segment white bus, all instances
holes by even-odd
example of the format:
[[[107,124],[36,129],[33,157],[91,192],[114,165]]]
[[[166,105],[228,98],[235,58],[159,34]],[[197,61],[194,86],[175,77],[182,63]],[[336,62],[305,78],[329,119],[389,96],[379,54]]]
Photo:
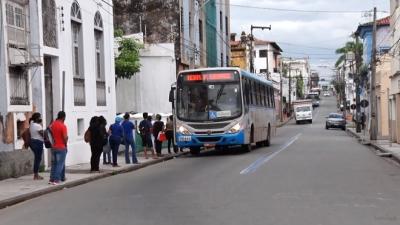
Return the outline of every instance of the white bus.
[[[252,145],[263,146],[270,146],[271,138],[275,134],[276,128],[276,117],[274,95],[274,90],[271,82],[259,76],[241,70],[237,68],[209,68],[205,69],[189,70],[180,72],[178,76],[176,85],[171,90],[170,99],[174,104],[175,140],[178,147],[189,147],[192,154],[198,154],[203,147],[213,147],[221,149],[225,149],[230,146],[240,146],[246,151],[251,151]]]

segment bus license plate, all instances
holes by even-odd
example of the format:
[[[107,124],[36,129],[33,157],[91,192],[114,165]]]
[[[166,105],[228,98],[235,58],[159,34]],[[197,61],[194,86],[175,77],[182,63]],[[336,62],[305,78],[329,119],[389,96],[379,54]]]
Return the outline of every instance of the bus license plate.
[[[180,136],[179,139],[180,142],[191,142],[191,136]]]

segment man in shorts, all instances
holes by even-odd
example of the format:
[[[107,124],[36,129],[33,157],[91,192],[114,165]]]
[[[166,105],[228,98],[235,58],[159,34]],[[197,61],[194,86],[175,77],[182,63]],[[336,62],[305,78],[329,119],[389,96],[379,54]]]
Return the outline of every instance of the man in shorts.
[[[144,152],[145,158],[148,159],[147,152],[149,149],[152,153],[152,156],[155,160],[157,157],[155,156],[155,152],[153,148],[151,136],[151,129],[152,125],[150,121],[148,119],[148,114],[149,113],[145,112],[143,114],[143,119],[139,124],[139,130],[142,141],[142,144]]]

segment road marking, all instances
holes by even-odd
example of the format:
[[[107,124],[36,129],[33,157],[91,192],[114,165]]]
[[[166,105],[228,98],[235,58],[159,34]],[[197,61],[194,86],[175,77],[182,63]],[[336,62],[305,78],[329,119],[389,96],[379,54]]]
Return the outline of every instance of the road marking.
[[[241,171],[240,174],[245,175],[245,174],[249,174],[254,172],[260,167],[272,159],[280,153],[285,150],[297,140],[301,135],[301,133],[300,133],[293,137],[286,143],[277,151],[271,154],[266,154],[262,156],[255,161],[246,168]]]

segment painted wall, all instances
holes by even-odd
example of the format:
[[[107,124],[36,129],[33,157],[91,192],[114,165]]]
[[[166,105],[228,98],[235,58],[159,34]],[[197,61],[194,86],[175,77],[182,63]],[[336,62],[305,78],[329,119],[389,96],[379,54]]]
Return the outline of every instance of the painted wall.
[[[172,113],[171,104],[168,99],[171,86],[172,83],[176,82],[176,71],[174,53],[174,44],[157,44],[155,45],[146,45],[140,54],[141,71],[135,75],[131,80],[119,80],[116,87],[117,93],[117,111],[120,112],[146,112],[145,111],[153,113]]]

